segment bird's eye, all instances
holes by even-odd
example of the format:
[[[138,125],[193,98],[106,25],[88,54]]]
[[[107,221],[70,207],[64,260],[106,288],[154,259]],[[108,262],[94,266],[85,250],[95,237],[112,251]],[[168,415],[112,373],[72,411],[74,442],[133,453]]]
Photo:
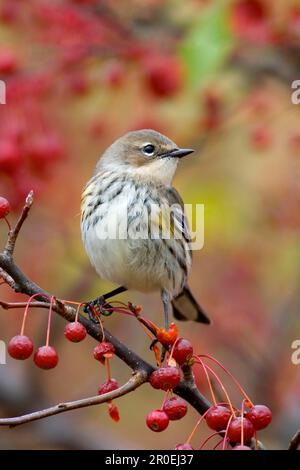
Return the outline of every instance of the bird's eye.
[[[149,156],[153,155],[155,150],[155,146],[151,144],[147,144],[143,146],[142,150],[145,155]]]

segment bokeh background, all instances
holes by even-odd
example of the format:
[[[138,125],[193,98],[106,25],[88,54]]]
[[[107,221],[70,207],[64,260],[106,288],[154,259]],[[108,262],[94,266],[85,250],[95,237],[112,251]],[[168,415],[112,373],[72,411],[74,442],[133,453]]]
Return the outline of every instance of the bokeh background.
[[[291,363],[291,343],[300,337],[299,311],[300,149],[299,107],[291,102],[291,82],[300,78],[300,0],[121,0],[26,0],[1,0],[0,5],[0,78],[7,83],[7,105],[0,105],[0,193],[9,199],[15,211],[9,219],[14,220],[28,191],[35,189],[35,204],[18,242],[16,258],[23,270],[40,285],[61,298],[84,301],[113,287],[95,276],[81,244],[79,224],[80,194],[102,151],[117,137],[128,130],[150,127],[165,133],[180,145],[197,148],[197,153],[181,163],[174,182],[186,203],[205,203],[205,247],[195,254],[190,284],[196,296],[213,318],[213,327],[180,324],[181,334],[191,339],[197,352],[212,354],[223,362],[239,380],[255,402],[268,404],[274,412],[274,422],[260,437],[268,448],[286,448],[289,440],[300,425],[300,368]],[[161,406],[162,394],[146,385],[118,401],[121,421],[117,424],[110,419],[105,406],[88,408],[13,429],[0,429],[0,449],[129,449],[170,448],[185,440],[196,420],[196,413],[191,409],[185,419],[158,435],[145,428],[145,417],[149,410]],[[60,363],[56,369],[46,372],[36,368],[31,360],[21,363],[7,357],[7,365],[0,365],[0,413],[2,417],[21,414],[60,402],[94,395],[105,376],[104,368],[91,357],[95,342],[91,339],[76,345],[64,340],[64,320],[54,316],[50,340],[60,354]],[[128,317],[115,314],[105,324],[115,335],[148,360],[154,361],[142,330]],[[146,316],[162,324],[162,307],[158,295],[146,295],[130,292],[122,297],[142,305]],[[34,309],[29,313],[28,332],[37,346],[45,342],[47,313]],[[0,338],[7,341],[20,330],[22,311],[0,311]],[[113,374],[121,384],[127,379],[131,371],[116,358],[112,364]],[[1,299],[18,300],[22,298],[1,285]],[[240,406],[240,397],[230,382],[225,379],[234,402]],[[200,374],[197,378],[202,393],[209,394],[203,378]],[[6,224],[1,222],[0,240],[3,245],[7,232]],[[208,431],[202,428],[193,445],[198,445]]]

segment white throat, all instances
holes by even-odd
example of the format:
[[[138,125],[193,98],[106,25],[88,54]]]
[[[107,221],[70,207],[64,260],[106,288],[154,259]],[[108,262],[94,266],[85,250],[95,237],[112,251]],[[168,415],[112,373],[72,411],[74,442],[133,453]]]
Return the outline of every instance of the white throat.
[[[139,179],[154,180],[158,182],[167,186],[171,185],[173,178],[177,168],[178,162],[178,158],[164,158],[160,159],[154,160],[145,165],[137,167],[129,165],[111,164],[102,166],[102,170],[106,170],[115,171],[119,173],[126,173]]]

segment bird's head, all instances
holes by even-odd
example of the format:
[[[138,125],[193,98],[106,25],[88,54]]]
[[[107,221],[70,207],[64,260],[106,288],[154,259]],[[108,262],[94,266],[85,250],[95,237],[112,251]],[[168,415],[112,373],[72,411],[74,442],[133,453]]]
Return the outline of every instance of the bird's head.
[[[133,131],[126,134],[117,140],[105,151],[98,164],[96,171],[108,170],[112,170],[129,173],[142,178],[153,178],[160,181],[165,184],[170,184],[176,170],[179,159],[192,153],[193,149],[181,149],[170,139],[156,131],[149,129]]]

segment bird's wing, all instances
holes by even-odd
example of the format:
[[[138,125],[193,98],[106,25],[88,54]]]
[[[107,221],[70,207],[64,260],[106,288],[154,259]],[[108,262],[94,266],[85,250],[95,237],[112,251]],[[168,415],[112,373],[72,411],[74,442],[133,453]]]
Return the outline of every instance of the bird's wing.
[[[198,322],[207,324],[211,323],[210,319],[202,308],[195,299],[187,286],[186,286],[179,295],[172,300],[173,312],[175,318],[182,321],[191,320]]]
[[[177,230],[183,237],[187,243],[191,243],[192,240],[187,219],[184,210],[184,205],[183,201],[181,197],[175,188],[171,187],[168,189],[167,198],[170,206],[176,205],[177,209],[172,213],[173,217],[174,231]]]

